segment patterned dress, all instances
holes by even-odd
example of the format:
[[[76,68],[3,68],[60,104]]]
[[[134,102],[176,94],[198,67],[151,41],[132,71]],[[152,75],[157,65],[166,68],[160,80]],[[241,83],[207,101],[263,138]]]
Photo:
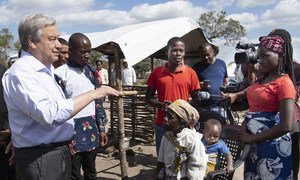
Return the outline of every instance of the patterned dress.
[[[292,143],[290,134],[288,133],[275,139],[264,142],[253,144],[252,150],[245,162],[244,172],[245,180],[258,179],[266,180],[285,179],[292,179],[292,164],[291,147]],[[261,133],[268,130],[279,123],[280,119],[279,117],[279,113],[265,112],[248,112],[245,119],[247,126],[248,130],[253,134]]]
[[[246,114],[245,121],[246,126],[249,132],[253,134],[258,134],[268,130],[280,123],[279,105],[281,100],[286,99],[295,99],[296,93],[293,83],[287,75],[284,75],[269,83],[265,84],[261,84],[258,82],[251,86],[247,91],[247,96],[249,104],[249,112]],[[289,133],[277,138],[253,144],[250,154],[245,161],[244,172],[244,179],[247,180],[257,179],[266,180],[276,180],[274,179],[286,180],[293,179],[293,174],[291,150],[291,145],[292,145],[290,133]]]

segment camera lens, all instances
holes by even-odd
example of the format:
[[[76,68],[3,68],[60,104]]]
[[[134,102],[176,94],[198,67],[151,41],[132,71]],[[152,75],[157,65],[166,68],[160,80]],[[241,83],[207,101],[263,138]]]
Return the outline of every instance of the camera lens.
[[[237,64],[250,63],[254,64],[258,62],[257,59],[257,55],[256,51],[252,52],[238,52],[236,53],[234,59],[235,57],[235,63]]]
[[[234,59],[235,57],[235,63],[238,64],[248,63],[249,62],[248,57],[246,52],[238,52],[236,53]]]
[[[257,56],[257,52],[255,47],[259,45],[260,44],[256,44],[248,43],[244,44],[238,43],[236,47],[237,50],[241,52],[239,52],[235,53],[235,57],[234,57],[236,65],[237,64],[250,63],[254,64],[258,62]]]

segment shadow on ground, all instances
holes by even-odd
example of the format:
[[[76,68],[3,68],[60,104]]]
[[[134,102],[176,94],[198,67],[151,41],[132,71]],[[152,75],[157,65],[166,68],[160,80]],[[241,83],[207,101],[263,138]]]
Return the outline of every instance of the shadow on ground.
[[[140,180],[144,179],[142,180],[147,180],[151,178],[153,171],[153,169],[148,169],[150,170],[141,170],[139,174],[135,176],[127,178],[130,180]]]
[[[126,157],[128,165],[127,173],[128,175],[128,179],[132,180],[139,179],[145,180],[149,179],[152,175],[153,171],[156,166],[156,159],[155,146],[151,144],[146,144],[138,142],[130,142],[130,147],[126,151]],[[110,180],[113,179],[121,179],[121,172],[119,156],[117,147],[114,152],[109,154],[104,154],[99,152],[96,159],[98,179]]]

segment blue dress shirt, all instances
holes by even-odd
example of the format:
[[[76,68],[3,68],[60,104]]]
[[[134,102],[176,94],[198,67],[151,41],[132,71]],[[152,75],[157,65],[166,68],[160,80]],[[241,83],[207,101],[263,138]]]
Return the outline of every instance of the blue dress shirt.
[[[53,67],[47,67],[28,52],[22,51],[22,55],[4,75],[2,79],[4,91],[4,97],[7,105],[8,111],[10,128],[12,132],[12,137],[13,145],[18,148],[29,147],[45,144],[70,140],[73,134],[74,122],[70,117],[73,109],[73,99],[66,99],[62,90],[54,79]]]

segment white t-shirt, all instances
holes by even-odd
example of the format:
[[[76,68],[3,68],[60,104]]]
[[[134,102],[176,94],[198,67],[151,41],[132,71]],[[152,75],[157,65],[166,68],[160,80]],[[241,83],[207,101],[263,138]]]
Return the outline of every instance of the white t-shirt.
[[[241,69],[241,66],[240,66],[237,71],[236,74],[237,72],[236,77],[236,82],[239,83],[244,81],[244,76]]]
[[[107,69],[103,68],[99,71],[98,72],[100,75],[101,80],[102,84],[108,85],[109,83],[108,73]]]
[[[71,67],[66,64],[63,65],[55,69],[54,72],[56,74],[61,78],[64,83],[66,92],[65,91],[66,98],[72,98],[76,96],[94,89],[95,87],[80,68],[77,68]],[[74,116],[74,118],[86,117],[87,116],[95,115],[95,101],[92,101],[92,102]]]
[[[132,86],[136,81],[136,74],[134,68],[130,67],[126,68],[124,68],[123,67],[121,76],[122,78],[122,85],[128,85]]]

